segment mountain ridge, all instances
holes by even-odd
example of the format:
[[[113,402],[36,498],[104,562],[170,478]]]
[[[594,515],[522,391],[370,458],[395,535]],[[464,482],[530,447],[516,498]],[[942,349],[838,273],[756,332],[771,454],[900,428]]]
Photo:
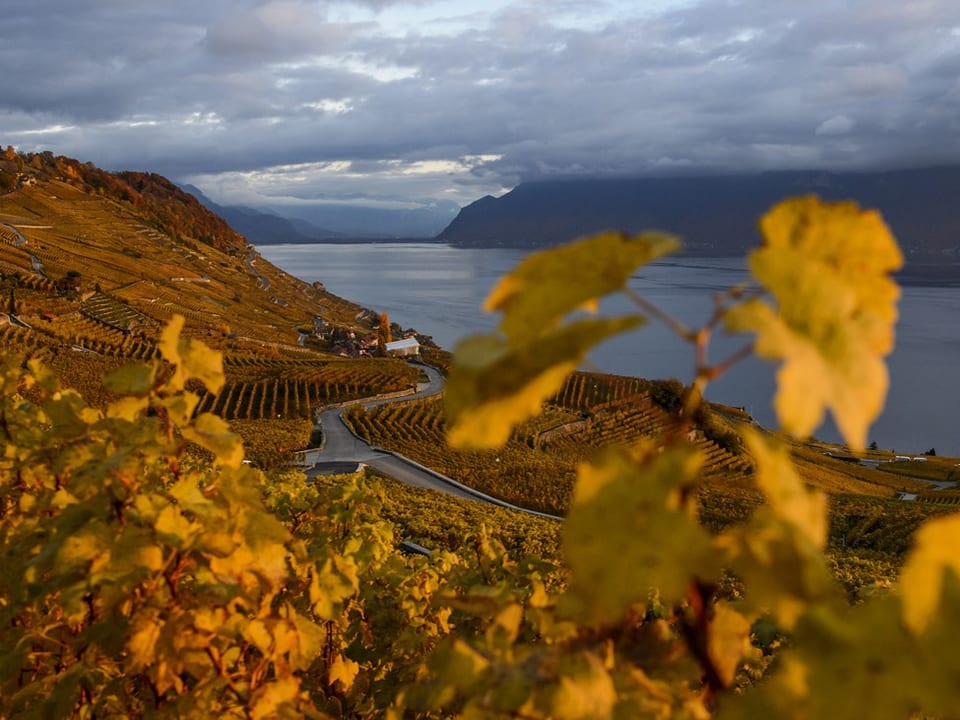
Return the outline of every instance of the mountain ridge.
[[[813,193],[830,200],[852,199],[881,211],[909,257],[930,260],[943,259],[960,260],[960,211],[955,210],[951,198],[960,196],[960,166],[853,173],[818,171],[780,171],[749,175],[681,176],[657,178],[542,180],[522,183],[498,199],[486,196],[465,207],[436,240],[460,247],[538,248],[551,246],[608,228],[634,232],[650,229],[667,230],[683,238],[687,255],[741,255],[757,242],[756,219],[778,201],[788,196]]]

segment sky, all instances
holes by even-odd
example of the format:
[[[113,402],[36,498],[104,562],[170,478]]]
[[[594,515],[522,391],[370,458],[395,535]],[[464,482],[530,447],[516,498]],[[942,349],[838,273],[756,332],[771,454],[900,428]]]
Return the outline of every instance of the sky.
[[[462,206],[486,194],[500,195],[524,180],[578,176],[622,176],[785,169],[881,169],[960,161],[960,2],[953,0],[414,0],[28,0],[3,0],[0,22],[0,143],[26,151],[48,150],[112,169],[148,170],[195,185],[221,204],[275,205],[335,202],[391,208]]]

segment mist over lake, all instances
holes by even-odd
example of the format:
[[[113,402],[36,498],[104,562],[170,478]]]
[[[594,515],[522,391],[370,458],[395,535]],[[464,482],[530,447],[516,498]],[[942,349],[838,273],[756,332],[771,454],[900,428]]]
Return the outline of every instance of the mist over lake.
[[[264,258],[307,282],[321,281],[330,291],[379,312],[387,312],[393,322],[431,336],[439,345],[450,350],[466,334],[493,330],[497,317],[481,311],[481,304],[496,280],[514,266],[528,251],[513,249],[461,249],[434,243],[371,243],[346,245],[292,244],[257,247]],[[920,453],[934,446],[939,454],[960,455],[960,428],[956,427],[960,402],[960,290],[953,285],[903,285],[895,351],[888,361],[892,381],[885,411],[870,431],[869,440],[899,452]],[[715,295],[747,279],[743,260],[735,258],[674,258],[642,268],[632,279],[630,287],[680,321],[699,328],[712,314]],[[651,378],[677,378],[687,383],[693,375],[693,350],[662,325],[653,321],[638,331],[603,344],[590,355],[588,369]],[[762,425],[773,428],[776,424],[770,401],[774,390],[774,365],[754,358],[737,366],[707,389],[707,399],[743,407]],[[747,336],[726,337],[718,333],[711,345],[710,361],[717,362],[747,342]],[[617,297],[603,303],[603,313],[623,313],[637,310],[628,299]],[[817,438],[835,441],[840,438],[829,421],[816,432]]]

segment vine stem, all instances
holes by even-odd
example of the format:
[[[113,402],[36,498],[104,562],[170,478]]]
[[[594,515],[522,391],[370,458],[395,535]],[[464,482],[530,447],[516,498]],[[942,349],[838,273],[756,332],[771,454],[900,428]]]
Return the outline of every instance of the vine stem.
[[[682,339],[689,342],[696,342],[696,333],[692,333],[684,324],[674,318],[654,304],[647,300],[627,286],[623,291],[628,297],[646,313],[663,323]]]
[[[740,348],[720,362],[710,368],[709,371],[712,379],[721,375],[727,372],[735,365],[747,359],[754,354],[755,347],[754,343],[748,343]]]

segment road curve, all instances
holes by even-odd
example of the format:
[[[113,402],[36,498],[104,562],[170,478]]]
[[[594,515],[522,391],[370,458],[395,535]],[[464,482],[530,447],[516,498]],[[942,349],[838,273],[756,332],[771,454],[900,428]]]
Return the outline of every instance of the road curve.
[[[18,229],[11,225],[6,224],[2,224],[2,226],[13,232],[15,235],[15,243],[16,247],[21,247],[25,245],[27,241],[26,239]]]
[[[392,478],[413,486],[435,490],[465,499],[476,500],[550,519],[562,519],[556,516],[519,507],[480,492],[421,465],[401,455],[372,446],[352,433],[342,419],[344,406],[323,411],[320,415],[319,423],[324,435],[324,443],[322,449],[308,453],[307,464],[347,463],[363,463]],[[374,407],[392,402],[427,397],[441,393],[444,386],[443,376],[431,366],[416,364],[428,375],[428,382],[418,385],[417,393],[396,398],[356,402],[366,408]],[[319,467],[307,471],[307,477],[313,477],[321,472]]]

